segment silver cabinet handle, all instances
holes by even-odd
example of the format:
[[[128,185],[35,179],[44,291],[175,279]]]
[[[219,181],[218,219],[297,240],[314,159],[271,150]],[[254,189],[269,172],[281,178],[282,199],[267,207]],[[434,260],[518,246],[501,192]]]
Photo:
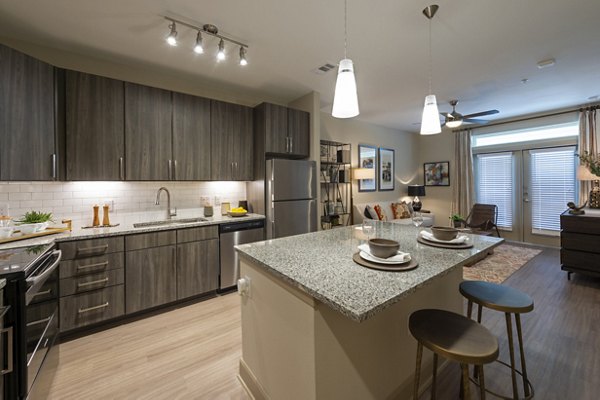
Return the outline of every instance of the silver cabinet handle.
[[[51,175],[52,173],[52,179],[56,180],[57,178],[57,157],[56,153],[53,153],[51,157],[52,163],[52,170]]]
[[[119,159],[119,172],[120,180],[125,180],[124,174],[125,176],[124,169],[124,159],[125,158],[121,157]]]
[[[45,295],[52,293],[52,289],[47,289],[49,290],[41,291],[38,292],[34,294],[33,293],[33,297]]]
[[[51,316],[49,317],[37,320],[30,322],[27,323],[26,326],[29,327],[49,322],[52,318],[54,316]]]
[[[79,315],[80,314],[88,312],[105,308],[109,306],[109,302],[105,302],[105,303],[99,305],[86,308],[80,308],[78,311]]]
[[[106,245],[95,246],[86,248],[77,248],[77,254],[82,253],[102,254],[106,252],[108,249],[108,244],[104,244]]]
[[[290,153],[294,152],[293,151],[293,138],[291,135],[289,138],[290,144],[289,154]]]
[[[79,288],[95,285],[103,283],[107,283],[109,280],[108,276],[107,278],[106,276],[105,278],[93,281],[87,282],[78,283],[77,286]]]
[[[286,136],[286,153],[289,153],[290,151],[290,141],[288,136]]]
[[[172,160],[169,159],[168,162],[168,180],[172,180]]]
[[[99,263],[84,265],[80,265],[78,264],[76,268],[78,271],[87,269],[91,268],[102,267],[107,267],[109,263],[110,262],[106,261],[104,262]]]
[[[7,368],[0,371],[0,375],[4,375],[13,372],[13,327],[8,327],[0,330],[0,335],[6,333],[7,335]],[[2,360],[3,366],[4,364],[4,360]]]
[[[176,180],[177,178],[177,160],[174,160],[173,165],[173,173],[172,180]]]

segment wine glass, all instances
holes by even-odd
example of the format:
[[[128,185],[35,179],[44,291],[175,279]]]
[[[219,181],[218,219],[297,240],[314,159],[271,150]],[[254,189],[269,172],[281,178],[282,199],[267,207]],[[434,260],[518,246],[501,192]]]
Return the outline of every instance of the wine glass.
[[[373,233],[374,229],[374,220],[366,218],[363,221],[362,225],[362,229],[363,233],[367,236],[367,242],[369,239],[371,234]]]
[[[420,231],[419,227],[423,224],[424,221],[421,213],[414,211],[412,215],[412,220],[413,224],[417,229],[417,236],[419,235]]]

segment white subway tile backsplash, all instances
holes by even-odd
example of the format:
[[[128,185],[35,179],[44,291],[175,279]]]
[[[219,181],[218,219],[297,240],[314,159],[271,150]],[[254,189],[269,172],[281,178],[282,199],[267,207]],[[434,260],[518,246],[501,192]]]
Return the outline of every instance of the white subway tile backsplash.
[[[20,190],[19,186],[15,186],[17,191],[13,192],[9,192],[9,201],[31,200],[31,193],[22,193],[18,191]]]

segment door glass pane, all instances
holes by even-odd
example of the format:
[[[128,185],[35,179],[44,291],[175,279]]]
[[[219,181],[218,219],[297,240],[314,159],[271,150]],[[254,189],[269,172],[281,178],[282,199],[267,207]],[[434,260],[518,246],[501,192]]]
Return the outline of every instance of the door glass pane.
[[[560,215],[566,208],[567,202],[575,201],[575,146],[530,150],[531,159],[530,194],[532,220],[531,225],[531,233],[555,236],[560,236]]]
[[[514,191],[513,178],[513,155],[510,153],[502,153],[480,154],[476,156],[476,195],[478,203],[489,204],[495,204],[498,208],[498,217],[497,226],[507,230],[512,230],[513,226],[513,195]]]

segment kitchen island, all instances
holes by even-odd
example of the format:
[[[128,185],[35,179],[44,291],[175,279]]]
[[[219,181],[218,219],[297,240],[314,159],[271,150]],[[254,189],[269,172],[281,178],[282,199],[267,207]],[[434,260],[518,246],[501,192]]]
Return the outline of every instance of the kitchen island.
[[[502,239],[469,234],[470,249],[440,249],[417,243],[417,230],[413,227],[387,223],[377,223],[375,236],[400,241],[402,251],[410,253],[420,263],[416,269],[404,272],[386,272],[369,269],[356,264],[351,258],[366,238],[359,227],[348,227],[239,246],[241,274],[247,286],[242,292],[242,357],[240,361],[240,379],[256,399],[410,399],[417,344],[408,331],[408,317],[415,310],[425,308],[439,308],[457,312],[462,312],[462,300],[457,288],[462,279],[462,267],[501,243]],[[430,354],[425,354],[423,372],[429,372]]]

